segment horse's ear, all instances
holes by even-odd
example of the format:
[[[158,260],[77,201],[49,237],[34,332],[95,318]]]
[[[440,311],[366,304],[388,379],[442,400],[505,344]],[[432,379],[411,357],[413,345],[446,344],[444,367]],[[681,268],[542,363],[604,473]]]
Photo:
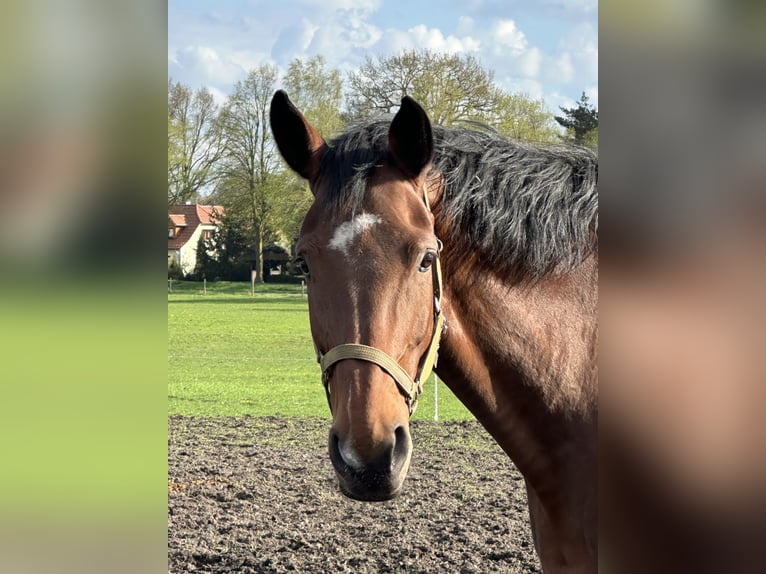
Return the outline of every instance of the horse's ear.
[[[392,155],[398,166],[411,176],[415,177],[419,176],[432,159],[434,151],[433,134],[430,121],[426,113],[420,105],[408,95],[401,100],[401,106],[391,123],[388,136],[389,146]]]
[[[314,180],[318,174],[322,156],[327,148],[327,144],[319,133],[305,118],[289,99],[285,91],[279,90],[273,96],[270,108],[270,120],[272,132],[281,155],[289,166],[302,177],[310,181]]]

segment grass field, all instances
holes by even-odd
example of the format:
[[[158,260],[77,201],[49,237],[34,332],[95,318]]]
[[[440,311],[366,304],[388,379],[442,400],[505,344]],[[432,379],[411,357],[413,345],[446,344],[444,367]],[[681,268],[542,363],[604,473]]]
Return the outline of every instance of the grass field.
[[[173,281],[173,293],[168,293],[168,414],[192,416],[263,416],[330,417],[309,331],[307,300],[299,285],[260,284],[252,297],[250,283],[210,283],[205,294],[201,283]],[[474,418],[440,381],[439,390],[439,420],[464,420]],[[433,379],[428,379],[414,419],[433,419],[434,409]]]

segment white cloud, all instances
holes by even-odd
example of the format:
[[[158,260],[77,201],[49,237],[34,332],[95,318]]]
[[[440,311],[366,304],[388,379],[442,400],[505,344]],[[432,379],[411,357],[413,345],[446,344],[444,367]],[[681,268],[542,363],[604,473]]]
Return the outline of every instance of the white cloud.
[[[581,16],[595,13],[598,9],[598,0],[543,0],[543,4],[551,7],[557,11],[566,14],[574,16]]]
[[[517,93],[524,94],[535,100],[546,99],[544,87],[539,81],[527,78],[508,77],[499,80],[496,78],[497,83],[501,88],[510,93]]]
[[[479,10],[469,11],[469,0],[462,4],[462,16],[455,14],[451,3],[444,3],[444,13],[433,19],[427,16],[402,28],[395,12],[409,8],[403,0],[395,8],[389,1],[384,6],[382,0],[279,0],[273,8],[250,11],[244,5],[237,9],[215,5],[220,14],[179,12],[183,26],[173,26],[169,37],[168,72],[171,77],[194,86],[208,85],[218,101],[251,69],[267,62],[276,63],[283,71],[294,58],[307,58],[321,53],[329,66],[345,72],[357,68],[368,54],[385,56],[411,49],[427,49],[438,52],[473,54],[487,68],[495,71],[495,82],[505,90],[525,93],[534,98],[543,98],[555,112],[558,105],[572,105],[583,88],[596,103],[598,78],[598,39],[593,14],[597,7],[596,0],[543,0],[535,15],[567,12],[551,26],[541,26],[539,21],[524,20],[527,9],[519,4],[511,19],[509,9],[499,3],[488,3]],[[491,20],[491,12],[501,15]]]
[[[459,35],[469,36],[474,34],[475,28],[475,21],[473,18],[466,16],[460,16],[458,19],[458,23],[456,29],[456,33]]]
[[[168,52],[168,75],[193,87],[207,87],[213,95],[216,103],[220,104],[227,98],[227,94],[236,82],[245,78],[248,71],[264,64],[273,63],[269,56],[261,52],[247,51],[243,50],[231,51],[224,48],[217,48],[201,45],[196,45]]]
[[[383,54],[393,54],[408,50],[416,49],[414,39],[407,31],[396,29],[388,29],[383,32],[382,38],[375,45],[376,52]]]
[[[589,85],[584,88],[585,93],[589,99],[591,104],[598,108],[598,95],[599,91],[598,89],[598,85]]]
[[[560,57],[566,53],[579,81],[591,83],[595,81],[598,76],[598,51],[597,32],[594,26],[588,23],[581,23],[572,27],[566,35],[559,41],[558,48]]]
[[[297,24],[283,27],[280,31],[278,36],[271,49],[271,53],[276,60],[281,62],[286,63],[297,57],[301,57],[306,55],[307,51],[320,27],[304,18]]]
[[[381,30],[367,22],[356,13],[347,18],[341,18],[328,22],[318,24],[311,42],[305,51],[310,55],[321,54],[327,61],[329,65],[342,67],[343,61],[356,60],[360,54],[369,50],[379,41],[383,34]]]
[[[519,28],[514,20],[506,19],[499,19],[494,22],[488,31],[486,44],[492,47],[482,54],[484,62],[498,73],[511,74],[520,78],[535,78],[539,76],[546,59],[545,55],[539,47],[531,45],[525,33]]]
[[[243,72],[242,68],[225,55],[222,57],[218,50],[208,46],[200,45],[193,45],[182,48],[175,53],[173,65],[189,72],[201,74],[213,84],[231,84],[240,78]]]
[[[300,3],[306,6],[311,7],[323,12],[327,13],[340,10],[345,11],[353,11],[364,12],[369,14],[378,10],[382,4],[382,0],[300,0]]]
[[[597,42],[598,36],[594,25],[588,22],[582,22],[571,27],[565,35],[561,39],[558,47],[567,49],[585,51],[591,51],[597,47]]]
[[[212,86],[207,86],[207,88],[211,93],[213,97],[214,102],[219,106],[225,103],[228,98],[228,94],[216,87]]]
[[[469,36],[461,38],[451,35],[445,37],[443,33],[437,28],[429,28],[424,25],[418,25],[409,29],[408,32],[413,38],[415,44],[425,49],[437,52],[457,53],[478,51],[480,47],[480,42]]]
[[[544,58],[544,54],[536,47],[530,49],[519,57],[519,68],[523,76],[530,77],[537,77],[540,73],[541,68]]]
[[[491,36],[494,43],[496,53],[505,52],[510,49],[511,54],[516,55],[520,55],[528,49],[528,43],[525,34],[518,28],[513,20],[508,20],[502,19],[495,22],[492,28],[492,32]]]
[[[480,40],[469,35],[445,35],[439,28],[429,28],[424,25],[417,25],[407,30],[393,29],[386,29],[372,48],[375,53],[382,54],[393,54],[411,50],[430,50],[436,52],[444,52],[452,54],[461,53],[477,53],[481,50],[482,44]]]
[[[276,64],[269,55],[261,52],[256,52],[243,50],[229,52],[226,56],[232,63],[245,72],[266,64]]]
[[[550,81],[562,84],[566,84],[570,83],[574,80],[576,73],[575,67],[573,64],[571,55],[567,52],[563,52],[553,57],[549,60],[549,64],[546,68],[546,79]]]
[[[554,91],[547,94],[546,99],[549,109],[555,115],[563,115],[560,107],[569,108],[573,108],[577,107],[575,99],[558,91]],[[577,98],[579,100],[579,93]]]
[[[361,51],[372,52],[378,54],[392,54],[407,50],[430,50],[435,52],[458,53],[478,53],[483,47],[480,39],[468,33],[473,26],[470,18],[461,17],[462,33],[446,35],[441,29],[420,24],[405,30],[394,28],[382,30],[367,22],[358,14],[354,13],[351,17],[340,18],[327,21],[318,26],[313,40],[308,52],[312,54],[321,53],[332,64],[343,67],[339,60],[360,59]]]

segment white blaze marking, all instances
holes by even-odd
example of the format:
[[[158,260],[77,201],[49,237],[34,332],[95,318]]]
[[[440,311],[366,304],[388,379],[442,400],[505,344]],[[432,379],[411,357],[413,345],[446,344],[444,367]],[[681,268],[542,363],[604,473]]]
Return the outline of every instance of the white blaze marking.
[[[328,245],[329,248],[340,251],[348,257],[349,249],[359,235],[376,224],[381,223],[382,219],[377,215],[363,212],[349,221],[342,223],[336,230]]]
[[[381,217],[375,214],[363,212],[338,226],[328,244],[328,248],[340,251],[345,257],[349,257],[351,246],[361,234],[375,225],[383,222]],[[359,331],[358,286],[352,273],[348,287],[349,304],[353,327],[358,337]],[[361,461],[350,441],[340,445],[341,457],[352,467],[358,469],[361,465]],[[349,392],[347,407],[350,413],[354,396]]]
[[[381,217],[375,214],[363,212],[338,226],[328,244],[328,248],[340,251],[345,257],[349,257],[351,246],[362,233],[383,221]],[[355,280],[354,273],[350,275],[348,287],[348,293],[352,324],[357,336],[359,331],[358,286]],[[341,454],[350,465],[358,465],[359,461],[351,445],[347,445]],[[348,408],[351,409],[353,395],[349,394]]]

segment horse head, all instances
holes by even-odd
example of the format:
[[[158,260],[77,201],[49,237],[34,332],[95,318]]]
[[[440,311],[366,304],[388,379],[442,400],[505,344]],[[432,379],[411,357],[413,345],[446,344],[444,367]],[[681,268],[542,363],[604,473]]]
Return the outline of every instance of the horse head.
[[[272,129],[278,149],[290,168],[309,182],[314,200],[302,224],[296,260],[306,275],[311,329],[332,414],[332,425],[329,436],[329,453],[343,493],[359,500],[387,500],[399,494],[409,466],[412,449],[409,422],[422,382],[431,371],[441,331],[439,251],[441,245],[435,235],[427,188],[427,177],[434,151],[432,128],[426,113],[413,99],[405,97],[396,116],[384,125],[388,136],[367,139],[347,148],[330,146],[281,90],[272,99],[270,115]]]

